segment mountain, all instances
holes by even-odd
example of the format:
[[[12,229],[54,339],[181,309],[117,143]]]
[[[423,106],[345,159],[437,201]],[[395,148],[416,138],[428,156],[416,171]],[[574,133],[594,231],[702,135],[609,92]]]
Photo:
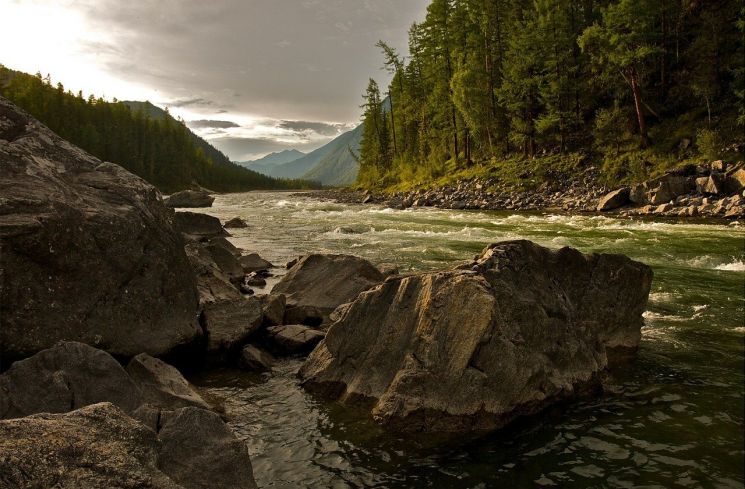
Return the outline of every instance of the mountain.
[[[339,136],[330,142],[300,158],[290,162],[263,169],[253,167],[258,171],[276,178],[300,178],[315,181],[327,186],[336,186],[349,185],[355,181],[359,165],[352,153],[358,154],[362,133],[362,125]]]
[[[272,167],[294,161],[306,155],[306,154],[295,149],[272,153],[256,160],[237,162],[237,164],[261,173],[265,172],[261,170],[266,170]]]
[[[77,95],[65,90],[61,84],[53,85],[49,79],[12,70],[0,65],[0,95],[25,110],[60,136],[102,160],[113,162],[146,180],[166,193],[200,186],[220,192],[235,192],[259,189],[287,189],[308,188],[308,182],[278,180],[234,164],[226,156],[189,130],[182,122],[172,117],[165,111],[147,102],[111,102],[91,96],[85,99],[80,91]]]

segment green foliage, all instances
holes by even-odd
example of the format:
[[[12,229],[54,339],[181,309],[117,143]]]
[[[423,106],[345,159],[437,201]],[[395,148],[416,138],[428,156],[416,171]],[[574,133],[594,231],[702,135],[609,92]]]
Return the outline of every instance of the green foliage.
[[[699,129],[696,134],[696,145],[701,155],[710,160],[715,160],[719,158],[723,147],[723,143],[717,131],[709,129]]]
[[[146,180],[165,192],[172,192],[198,185],[217,191],[229,192],[262,189],[306,188],[307,182],[273,179],[233,164],[226,156],[196,136],[180,121],[148,103],[143,103],[134,110],[126,102],[107,102],[91,95],[86,100],[80,92],[76,95],[65,91],[62,85],[52,86],[50,79],[12,71],[0,65],[0,94],[30,113],[59,135],[102,160],[114,162]]]
[[[727,155],[742,159],[745,91],[744,45],[745,11],[739,1],[687,2],[669,0],[432,0],[424,20],[409,31],[409,57],[404,61],[383,42],[384,65],[394,76],[388,91],[392,109],[382,117],[376,112],[366,112],[365,136],[370,144],[362,146],[360,158],[368,167],[360,172],[359,184],[399,188],[458,175],[490,172],[509,181],[514,162],[524,167],[552,166],[554,156],[583,154],[585,163],[602,167],[608,183],[645,178],[698,155],[692,153],[696,130],[703,127],[717,133],[722,147],[737,148]],[[387,132],[392,156],[383,157],[381,131]],[[699,144],[700,157],[709,158],[713,153]],[[551,179],[552,172],[532,171]],[[505,167],[492,162],[500,160],[511,163]]]

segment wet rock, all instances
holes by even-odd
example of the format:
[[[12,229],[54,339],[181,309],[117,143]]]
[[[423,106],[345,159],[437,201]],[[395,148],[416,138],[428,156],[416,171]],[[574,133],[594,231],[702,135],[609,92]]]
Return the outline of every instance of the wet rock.
[[[598,386],[598,377],[618,353],[632,351],[638,347],[653,272],[648,267],[619,255],[584,255],[568,247],[554,252],[524,240],[494,244],[485,249],[475,262],[462,265],[461,269],[392,278],[358,297],[330,328],[324,341],[315,349],[299,372],[305,387],[346,402],[363,402],[377,421],[397,430],[453,432],[484,431],[499,428],[521,416],[533,414],[562,399],[570,399]]]
[[[166,409],[174,409],[191,406],[199,407],[205,409],[210,409],[209,405],[192,387],[177,369],[156,358],[146,354],[140,354],[133,358],[127,366],[126,370],[130,377],[135,381],[142,391],[144,402]]]
[[[629,203],[630,187],[624,187],[613,191],[604,196],[598,203],[597,207],[597,211],[604,212],[616,209],[626,205]]]
[[[118,355],[132,356],[144,351],[158,356],[194,341],[200,332],[195,317],[197,302],[196,285],[183,249],[183,240],[174,227],[171,210],[163,205],[159,192],[151,185],[117,165],[103,162],[60,138],[27,114],[0,96],[0,198],[2,205],[0,216],[0,269],[5,279],[0,281],[0,359],[6,362],[29,356],[62,340],[74,340],[98,346]]]
[[[246,444],[234,435],[217,414],[202,409],[188,407],[167,414],[158,435],[160,443],[157,452],[157,464],[164,473],[187,489],[257,489]]]
[[[233,228],[246,228],[249,226],[248,225],[243,219],[239,217],[235,217],[225,222],[224,227],[228,229]]]
[[[288,307],[310,306],[318,309],[325,315],[329,315],[338,305],[352,301],[361,292],[383,281],[384,277],[372,264],[363,259],[348,255],[331,255],[313,254],[302,257],[288,272],[274,288],[273,292],[285,294],[287,301]]]
[[[276,350],[282,353],[289,354],[307,353],[311,351],[325,336],[323,332],[303,325],[285,325],[271,327],[267,329],[267,335]]]
[[[274,326],[283,324],[286,307],[286,297],[282,294],[273,294],[266,296],[263,300],[262,310],[264,319],[264,324],[268,326]]]
[[[205,214],[185,211],[183,212],[176,212],[174,218],[177,229],[183,234],[191,239],[200,240],[229,235],[222,226],[219,219]]]
[[[209,246],[220,247],[227,251],[237,258],[241,256],[241,250],[234,245],[224,237],[216,237],[209,240],[208,243]]]
[[[247,345],[242,349],[239,364],[245,370],[261,372],[270,371],[274,362],[274,359],[271,354],[253,345]]]
[[[245,275],[244,270],[238,258],[227,248],[219,244],[207,244],[205,247],[210,254],[214,262],[217,266],[229,280],[232,283],[239,283],[244,280]]]
[[[110,402],[127,412],[133,412],[142,402],[142,393],[140,389],[118,362],[109,354],[103,351],[78,342],[61,342],[53,347],[37,353],[29,358],[15,362],[8,371],[0,376],[0,418],[11,418],[25,416],[42,412],[61,413],[102,402]]]
[[[19,419],[0,421],[0,485],[9,488],[64,488],[87,489],[113,488],[122,489],[183,489],[187,487],[176,482],[165,474],[158,466],[157,454],[158,444],[156,433],[109,403],[91,405],[67,414],[41,414]]]
[[[249,286],[257,286],[262,287],[266,285],[266,280],[258,274],[255,271],[245,276],[244,283]]]
[[[213,356],[221,356],[232,352],[244,345],[249,337],[258,330],[262,323],[262,314],[260,301],[254,297],[242,298],[236,300],[222,301],[205,305],[202,317],[202,323],[207,335],[207,352]]]
[[[265,270],[274,267],[271,263],[265,260],[255,253],[251,253],[251,254],[239,257],[239,261],[245,273],[249,273],[254,272]]]
[[[215,199],[208,192],[189,190],[178,192],[164,199],[164,204],[169,207],[174,208],[202,208],[211,207]]]

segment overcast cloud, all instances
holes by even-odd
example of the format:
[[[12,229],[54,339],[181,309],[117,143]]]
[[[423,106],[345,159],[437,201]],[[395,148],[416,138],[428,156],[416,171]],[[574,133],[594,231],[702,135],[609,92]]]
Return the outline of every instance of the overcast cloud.
[[[16,69],[47,72],[73,90],[81,89],[125,100],[136,89],[151,96],[151,101],[194,123],[189,124],[237,161],[262,154],[272,140],[278,149],[311,147],[323,144],[359,121],[361,96],[371,75],[385,84],[388,75],[379,69],[382,61],[375,43],[382,38],[405,53],[407,32],[412,22],[422,20],[428,0],[153,0],[2,0],[6,29],[0,29],[0,62]],[[42,38],[25,46],[16,36],[21,32]],[[234,139],[245,139],[245,144],[235,145]],[[264,128],[264,133],[251,131],[256,127]],[[88,86],[95,81],[106,86]]]

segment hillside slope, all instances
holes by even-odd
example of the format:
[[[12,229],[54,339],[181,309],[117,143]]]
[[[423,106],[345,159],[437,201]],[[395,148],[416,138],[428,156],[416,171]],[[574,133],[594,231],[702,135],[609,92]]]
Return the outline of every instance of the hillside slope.
[[[256,160],[235,162],[238,164],[246,168],[262,173],[275,166],[291,162],[305,156],[307,154],[295,149],[291,149],[273,153]]]

